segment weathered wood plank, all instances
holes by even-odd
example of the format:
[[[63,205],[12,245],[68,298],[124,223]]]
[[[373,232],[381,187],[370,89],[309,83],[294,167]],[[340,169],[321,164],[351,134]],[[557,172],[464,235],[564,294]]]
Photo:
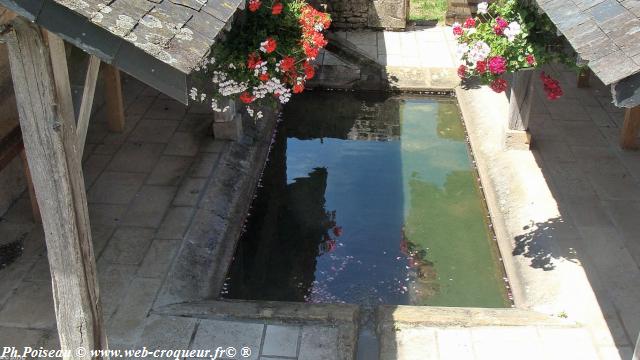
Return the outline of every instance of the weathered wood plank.
[[[34,186],[27,158],[26,153],[23,149],[20,153],[20,155],[27,184],[27,189],[29,194],[30,202],[32,210],[32,214],[34,222],[38,223],[42,223],[40,209],[38,204]]]
[[[81,347],[85,349],[107,349],[100,303],[85,190],[77,144],[77,138],[74,119],[63,116],[54,80],[50,51],[38,27],[19,18],[13,21],[13,29],[6,37],[18,110],[28,162],[41,212],[51,273],[54,303],[61,349],[70,351],[71,355],[64,359],[91,359],[90,352],[83,356],[74,351]]]
[[[85,80],[83,94],[77,121],[77,129],[79,152],[79,158],[82,159],[82,156],[85,145],[86,138],[95,92],[101,61],[98,57],[91,55],[90,57]]]
[[[65,121],[75,121],[75,116],[68,72],[68,68],[65,44],[63,40],[53,33],[46,31],[47,40],[50,53],[50,56],[57,99],[56,103]]]
[[[104,88],[107,116],[108,127],[110,131],[116,132],[120,132],[124,131],[125,125],[124,106],[122,96],[122,90],[119,70],[111,65],[104,64],[103,69]]]
[[[634,150],[638,149],[637,137],[640,130],[640,105],[632,108],[628,108],[625,113],[624,123],[621,131],[621,135],[620,144],[623,149]]]
[[[532,82],[534,71],[518,71],[513,74],[512,85],[509,102],[508,125],[508,129],[513,130],[527,130],[529,122],[533,93],[533,82]]]

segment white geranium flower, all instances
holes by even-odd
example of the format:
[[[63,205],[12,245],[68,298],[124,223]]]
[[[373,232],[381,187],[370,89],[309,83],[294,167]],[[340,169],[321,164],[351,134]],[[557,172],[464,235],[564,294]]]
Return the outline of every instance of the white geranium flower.
[[[469,47],[467,43],[461,43],[457,45],[456,54],[458,58],[458,59],[462,59],[465,54],[469,51]]]
[[[482,2],[478,4],[477,8],[478,10],[478,14],[487,14],[488,12],[488,2]]]
[[[491,49],[488,44],[482,41],[477,41],[470,50],[468,58],[473,64],[479,61],[484,61],[490,53]]]
[[[515,37],[521,33],[521,27],[519,23],[515,22],[511,22],[506,29],[505,28],[503,33],[508,39],[508,40],[512,42],[515,38]]]

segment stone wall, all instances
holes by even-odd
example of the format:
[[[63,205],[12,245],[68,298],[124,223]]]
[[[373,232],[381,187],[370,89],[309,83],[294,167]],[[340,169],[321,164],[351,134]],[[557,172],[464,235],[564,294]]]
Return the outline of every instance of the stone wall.
[[[409,5],[409,0],[316,0],[311,2],[320,8],[324,8],[331,14],[334,28],[343,30],[347,29],[382,29],[401,30],[405,29],[408,15]]]

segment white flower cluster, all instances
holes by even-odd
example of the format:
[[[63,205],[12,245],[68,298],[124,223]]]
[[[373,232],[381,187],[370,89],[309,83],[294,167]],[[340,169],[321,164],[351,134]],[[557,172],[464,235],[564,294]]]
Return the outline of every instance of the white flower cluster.
[[[466,43],[461,43],[457,45],[456,54],[458,58],[459,59],[463,59],[464,55],[469,51],[469,45]]]
[[[468,53],[468,59],[474,64],[479,61],[483,61],[487,58],[490,53],[491,49],[490,49],[489,45],[482,41],[477,41],[473,46]]]
[[[477,5],[477,13],[480,14],[487,14],[488,12],[488,2],[484,1],[486,2],[482,2]]]
[[[189,95],[191,99],[195,101],[197,97],[198,93],[198,92],[197,88],[193,87],[190,89],[190,93]]]
[[[246,109],[248,114],[252,117],[257,118],[255,119],[260,119],[264,116],[263,115],[262,111],[258,111],[257,114],[251,107],[247,107]]]
[[[212,78],[212,82],[218,85],[218,91],[221,95],[226,97],[231,95],[240,93],[247,90],[248,86],[245,82],[238,82],[233,79],[228,79],[228,75],[223,72],[219,71],[214,71]]]
[[[258,63],[257,63],[255,68],[254,71],[254,76],[256,76],[256,77],[267,72],[267,63],[266,61],[262,61]]]
[[[265,53],[267,52],[266,47],[266,46],[269,42],[269,40],[266,40],[260,43],[260,47],[259,50]]]
[[[504,29],[503,34],[507,37],[510,42],[514,41],[515,37],[521,33],[521,27],[519,23],[515,22],[511,22],[508,26],[508,27]]]
[[[290,90],[283,84],[281,83],[279,79],[274,77],[261,84],[254,88],[252,93],[255,98],[260,99],[264,98],[268,94],[276,94],[282,104],[286,103],[290,100],[291,94]]]
[[[222,110],[218,105],[218,103],[216,99],[212,99],[211,106],[212,110],[216,112],[225,112],[229,110],[229,106],[225,106]]]

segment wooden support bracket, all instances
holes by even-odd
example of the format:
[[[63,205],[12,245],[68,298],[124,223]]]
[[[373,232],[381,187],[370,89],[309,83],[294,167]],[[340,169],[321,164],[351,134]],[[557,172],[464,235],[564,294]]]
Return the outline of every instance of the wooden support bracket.
[[[79,156],[82,160],[83,149],[84,150],[89,123],[95,92],[100,66],[101,62],[100,59],[91,54],[84,85],[82,100],[79,111],[77,122],[77,132],[79,148]]]

